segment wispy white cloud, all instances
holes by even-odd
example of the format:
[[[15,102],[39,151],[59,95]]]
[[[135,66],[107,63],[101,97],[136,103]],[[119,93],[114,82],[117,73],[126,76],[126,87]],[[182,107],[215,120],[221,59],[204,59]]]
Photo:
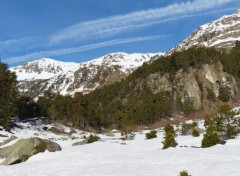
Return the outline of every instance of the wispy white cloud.
[[[29,49],[31,49],[35,47],[39,47],[43,45],[43,39],[36,37],[25,37],[21,38],[13,39],[2,41],[0,41],[0,51],[9,51],[13,52],[14,51],[18,51],[24,49],[24,50]]]
[[[184,18],[194,17],[198,16],[207,15],[215,13],[219,13],[221,12],[228,11],[236,9],[237,8],[224,8],[226,9],[213,10],[200,13],[189,14],[177,16],[170,17],[168,18],[164,18],[160,20],[154,21],[155,20],[151,21],[151,20],[147,22],[138,24],[133,24],[126,26],[118,27],[117,29],[113,28],[109,28],[109,29],[104,31],[104,32],[109,33],[112,35],[114,32],[114,30],[116,30],[115,32],[125,31],[128,30],[128,31],[133,30],[137,28],[142,28],[153,25],[166,22],[183,19]],[[23,38],[13,39],[2,41],[0,41],[0,46],[2,50],[9,49],[13,50],[14,49],[19,49],[17,50],[24,48],[25,50],[27,46],[28,49],[34,47],[46,46],[46,40],[45,38],[31,37],[25,37]],[[94,35],[101,34],[103,31],[97,31],[93,34],[83,34],[82,36]]]
[[[98,48],[115,45],[129,43],[143,41],[161,39],[159,38],[168,37],[165,35],[156,35],[152,36],[148,36],[131,38],[118,39],[102,42],[94,44],[86,45],[78,47],[62,49],[55,50],[49,51],[42,51],[29,54],[23,56],[19,56],[8,58],[4,60],[3,61],[9,64],[13,64],[18,63],[25,61],[31,60],[35,58],[47,57],[61,55],[67,54],[80,52]]]
[[[179,20],[185,18],[193,17],[226,11],[233,10],[233,8],[228,9],[224,8],[221,9],[222,5],[237,0],[190,0],[190,1],[172,4],[165,7],[158,8],[145,10],[116,16],[112,16],[105,18],[82,22],[72,26],[64,29],[52,35],[40,38],[23,38],[15,40],[11,40],[0,42],[0,47],[5,50],[5,48],[12,49],[16,49],[21,50],[22,48],[37,47],[45,48],[48,46],[47,39],[49,39],[49,43],[53,45],[63,42],[64,45],[60,46],[67,46],[63,41],[78,41],[86,39],[95,38],[105,38],[118,34],[145,28],[154,25],[170,21]],[[93,44],[72,48],[50,50],[48,51],[43,51],[32,53],[22,56],[18,56],[9,58],[4,60],[6,62],[10,64],[19,63],[23,61],[31,60],[35,58],[55,56],[56,55],[61,55],[89,50],[102,47],[124,43],[128,43],[138,41],[157,39],[163,36],[150,36],[148,37],[143,37],[123,39],[110,40],[110,41]]]
[[[81,22],[75,25],[69,27],[58,32],[54,34],[49,37],[50,43],[55,44],[64,41],[68,40],[75,41],[84,39],[89,38],[95,38],[111,36],[124,32],[130,31],[138,29],[164,21],[168,21],[170,19],[174,18],[178,18],[182,15],[183,16],[190,15],[222,5],[236,0],[194,0],[190,1],[172,4],[165,7],[145,10],[121,15],[107,17],[107,18],[98,19],[89,21]]]
[[[26,38],[13,39],[2,41],[0,41],[0,45],[1,47],[12,46],[17,45],[31,41],[35,38],[31,37],[24,37]]]

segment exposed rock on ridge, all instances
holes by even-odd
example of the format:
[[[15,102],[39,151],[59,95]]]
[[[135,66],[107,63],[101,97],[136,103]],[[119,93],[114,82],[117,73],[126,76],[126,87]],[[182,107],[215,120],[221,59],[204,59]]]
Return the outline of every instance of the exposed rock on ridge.
[[[192,33],[188,38],[184,40],[175,48],[170,51],[170,53],[174,51],[178,51],[185,50],[192,46],[199,46],[212,47],[228,49],[234,47],[235,41],[240,40],[240,11],[238,8],[234,14],[230,15],[226,15],[222,17],[219,19],[207,24],[205,24],[201,26]]]
[[[216,107],[221,98],[220,97],[220,89],[225,89],[232,98],[239,93],[239,89],[236,81],[234,77],[227,73],[223,71],[223,68],[220,62],[216,65],[212,64],[207,64],[203,65],[200,69],[193,69],[191,68],[187,71],[179,70],[174,77],[170,79],[169,73],[162,75],[159,73],[155,73],[148,76],[147,80],[147,84],[155,94],[161,91],[165,91],[170,93],[173,97],[175,103],[182,103],[191,102],[195,110],[202,108],[206,110]],[[182,102],[177,102],[180,100]]]

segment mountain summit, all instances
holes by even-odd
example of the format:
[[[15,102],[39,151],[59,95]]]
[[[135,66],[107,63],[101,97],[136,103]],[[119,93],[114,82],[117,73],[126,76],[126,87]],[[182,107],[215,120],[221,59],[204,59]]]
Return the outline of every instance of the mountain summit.
[[[230,15],[226,15],[217,20],[214,21],[210,23],[205,24],[201,26],[197,29],[186,39],[181,42],[177,47],[170,51],[177,50],[175,51],[185,50],[192,46],[196,46],[195,45],[199,46],[212,47],[228,49],[233,47],[235,42],[235,41],[240,40],[240,9],[238,9],[234,14]]]

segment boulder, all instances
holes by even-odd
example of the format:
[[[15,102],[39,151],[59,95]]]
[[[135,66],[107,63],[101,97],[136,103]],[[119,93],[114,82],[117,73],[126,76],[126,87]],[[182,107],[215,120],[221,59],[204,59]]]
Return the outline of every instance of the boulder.
[[[129,134],[126,135],[126,134],[122,137],[119,139],[126,140],[134,140],[135,136],[136,135],[131,133]]]
[[[46,127],[46,126],[42,128],[44,131],[48,131],[49,130],[48,127]]]
[[[62,149],[61,148],[58,144],[51,141],[42,139],[37,137],[32,137],[34,138],[22,139],[18,141],[14,144],[10,146],[2,148],[0,148],[0,157],[5,158],[5,160],[0,164],[3,165],[10,165],[20,163],[25,161],[30,157],[38,153],[43,152],[46,150],[47,150],[50,152],[60,151]]]
[[[72,146],[83,145],[88,144],[87,141],[88,140],[84,140],[82,141],[73,143]]]
[[[64,134],[68,134],[63,130],[65,129],[61,129],[63,128],[52,126],[54,127],[52,127],[49,129],[47,129],[55,134],[60,135]]]
[[[1,143],[0,142],[0,146],[6,145],[7,144],[16,139],[18,138],[14,136],[11,136],[10,138]]]
[[[42,124],[41,120],[37,120],[33,123],[37,126],[42,125]]]

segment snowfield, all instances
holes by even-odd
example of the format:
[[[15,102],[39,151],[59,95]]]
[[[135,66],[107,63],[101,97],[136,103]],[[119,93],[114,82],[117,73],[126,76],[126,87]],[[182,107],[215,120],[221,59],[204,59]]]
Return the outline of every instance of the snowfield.
[[[90,135],[78,130],[70,136],[64,135],[56,135],[49,131],[42,130],[43,125],[33,126],[28,123],[19,123],[24,129],[15,128],[13,131],[18,138],[10,143],[2,147],[13,144],[20,138],[27,138],[39,135],[40,138],[51,139],[61,145],[62,151],[51,153],[47,151],[36,155],[30,158],[24,163],[8,166],[4,166],[0,165],[0,176],[7,176],[15,175],[22,176],[64,176],[66,175],[77,176],[151,176],[155,175],[162,176],[178,176],[180,171],[187,170],[193,176],[240,176],[240,171],[239,167],[240,161],[240,137],[232,140],[228,140],[225,145],[218,145],[208,148],[199,148],[203,135],[199,137],[185,136],[178,135],[176,139],[178,143],[178,147],[162,150],[162,143],[164,134],[162,129],[157,129],[157,133],[158,137],[154,139],[146,140],[145,135],[149,130],[137,132],[134,140],[121,141],[119,132],[115,132],[113,138],[105,135],[99,135],[102,140],[91,144],[72,146],[72,143],[82,140],[83,135]],[[2,135],[14,135],[4,131],[0,131]],[[68,127],[61,126],[67,132],[71,131]],[[199,127],[203,129],[203,121],[200,121]],[[0,137],[0,142],[6,140],[6,137]],[[0,163],[4,160],[0,158]]]

